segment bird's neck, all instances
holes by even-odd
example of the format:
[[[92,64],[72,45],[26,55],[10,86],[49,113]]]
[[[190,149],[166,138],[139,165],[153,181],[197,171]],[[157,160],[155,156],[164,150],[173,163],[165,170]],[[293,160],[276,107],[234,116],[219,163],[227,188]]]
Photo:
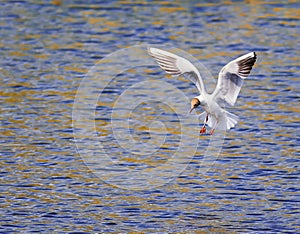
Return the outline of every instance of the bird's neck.
[[[204,98],[204,97],[202,94],[196,97],[199,101],[200,101],[201,105],[206,105],[207,103],[206,98]]]

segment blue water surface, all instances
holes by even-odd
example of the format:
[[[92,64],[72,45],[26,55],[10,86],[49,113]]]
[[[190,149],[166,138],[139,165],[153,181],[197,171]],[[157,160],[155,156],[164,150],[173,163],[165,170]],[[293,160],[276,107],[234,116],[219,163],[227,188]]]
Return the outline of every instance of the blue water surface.
[[[42,1],[2,1],[0,10],[1,96],[0,202],[0,233],[28,233],[32,232],[53,233],[124,233],[131,232],[158,233],[192,233],[198,231],[214,233],[297,233],[300,229],[299,147],[300,143],[299,88],[299,3],[291,0],[284,3],[277,1],[181,1],[169,2],[147,1],[88,1],[62,0]],[[131,93],[129,103],[138,103],[127,118],[120,116],[117,120],[119,124],[129,120],[129,132],[136,143],[154,144],[163,143],[155,153],[147,154],[142,144],[131,152],[131,146],[123,149],[115,136],[111,120],[112,108],[123,92],[142,81],[159,79],[175,86],[190,99],[198,93],[193,84],[181,77],[173,78],[167,75],[157,66],[146,66],[124,71],[111,81],[104,90],[95,107],[95,129],[100,142],[113,164],[105,169],[110,176],[115,169],[118,174],[122,169],[149,172],[160,166],[163,172],[150,180],[154,184],[144,187],[138,175],[124,184],[121,177],[113,183],[111,177],[99,177],[78,150],[74,139],[85,136],[74,136],[73,107],[78,88],[92,67],[113,52],[145,43],[162,46],[179,48],[199,60],[216,79],[222,66],[238,56],[255,50],[258,58],[249,78],[245,81],[236,106],[227,109],[239,116],[240,120],[236,127],[227,132],[219,155],[207,169],[203,163],[206,159],[205,151],[212,137],[198,134],[201,127],[197,121],[190,132],[182,132],[180,122],[182,116],[167,105],[143,98],[144,88],[139,94]],[[182,162],[182,171],[170,177],[171,170],[165,165],[179,148],[182,134],[196,134],[198,147],[193,155],[185,154],[190,163]],[[151,142],[151,133],[158,137],[163,136],[164,142]],[[157,89],[152,93],[159,96],[169,95]],[[107,67],[107,75],[114,73],[115,67]],[[156,181],[166,176],[165,184]],[[186,152],[196,146],[191,143]],[[141,186],[130,189],[136,183]],[[175,97],[172,105],[177,106]],[[95,96],[100,95],[95,88]],[[98,80],[104,79],[101,73]]]

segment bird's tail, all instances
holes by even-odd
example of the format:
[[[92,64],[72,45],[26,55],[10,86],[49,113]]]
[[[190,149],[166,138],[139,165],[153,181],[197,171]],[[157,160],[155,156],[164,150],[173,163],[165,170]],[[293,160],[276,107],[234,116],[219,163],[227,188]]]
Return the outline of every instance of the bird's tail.
[[[207,125],[211,128],[213,128],[215,125],[217,129],[219,129],[228,130],[234,127],[237,123],[239,119],[239,117],[227,111],[225,111],[225,115],[219,120],[219,124],[215,122],[217,121],[215,117],[211,115],[209,115]],[[199,115],[200,120],[203,120],[205,123],[206,112],[204,112]]]
[[[227,111],[225,111],[226,119],[226,129],[228,130],[234,127],[237,123],[239,119],[239,117]]]

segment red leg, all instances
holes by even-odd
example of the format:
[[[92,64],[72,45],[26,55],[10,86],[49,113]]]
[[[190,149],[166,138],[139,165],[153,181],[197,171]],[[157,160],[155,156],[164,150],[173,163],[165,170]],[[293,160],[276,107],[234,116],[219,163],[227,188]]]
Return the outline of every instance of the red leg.
[[[210,136],[211,135],[213,134],[218,123],[218,121],[216,121],[214,125],[214,126],[210,132]]]
[[[208,115],[206,115],[206,118],[204,124],[200,130],[201,135],[202,134],[205,134],[206,132],[206,126],[205,126],[208,120]]]

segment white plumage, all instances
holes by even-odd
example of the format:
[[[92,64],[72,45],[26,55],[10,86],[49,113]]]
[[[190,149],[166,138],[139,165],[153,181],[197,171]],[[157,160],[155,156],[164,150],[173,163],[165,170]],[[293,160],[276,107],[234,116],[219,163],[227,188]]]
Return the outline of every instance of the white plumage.
[[[200,115],[200,119],[204,119],[204,124],[200,132],[205,134],[206,130],[206,124],[212,129],[210,133],[213,134],[214,130],[217,128],[224,130],[228,130],[236,125],[238,118],[237,116],[221,108],[221,103],[225,101],[227,103],[232,106],[234,105],[236,101],[244,80],[248,77],[253,66],[256,60],[256,56],[255,52],[248,53],[230,62],[222,68],[219,74],[217,86],[212,94],[207,93],[202,79],[200,73],[194,65],[186,59],[169,52],[159,49],[150,47],[152,48],[148,48],[148,52],[157,62],[162,69],[163,69],[169,74],[176,76],[182,75],[194,82],[200,93],[200,95],[193,98],[191,102],[191,111],[200,105],[205,111],[205,112]]]

